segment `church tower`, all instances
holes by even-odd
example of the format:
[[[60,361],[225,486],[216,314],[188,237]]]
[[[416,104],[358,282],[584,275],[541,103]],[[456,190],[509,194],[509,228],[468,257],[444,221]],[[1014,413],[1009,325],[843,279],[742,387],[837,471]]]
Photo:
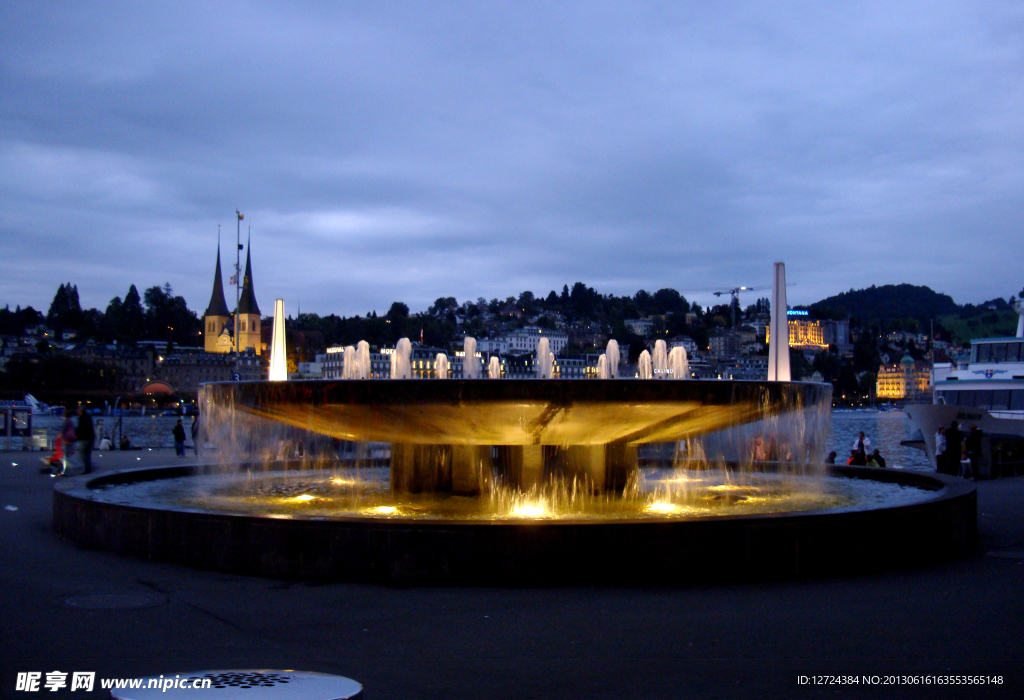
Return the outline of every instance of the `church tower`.
[[[207,353],[230,352],[231,347],[224,348],[224,343],[218,344],[218,340],[230,320],[230,313],[227,306],[223,290],[221,266],[219,242],[212,295],[209,305],[204,315],[204,348]]]
[[[242,289],[237,312],[237,326],[235,336],[238,342],[237,346],[239,351],[243,351],[250,347],[254,348],[257,355],[262,353],[261,316],[253,289],[251,265],[251,240],[247,248],[247,257]]]

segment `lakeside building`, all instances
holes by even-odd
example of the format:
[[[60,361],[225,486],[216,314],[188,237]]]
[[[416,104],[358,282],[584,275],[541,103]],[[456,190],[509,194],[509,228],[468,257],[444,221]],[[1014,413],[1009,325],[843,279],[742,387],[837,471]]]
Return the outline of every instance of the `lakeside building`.
[[[789,341],[790,347],[804,351],[807,355],[812,355],[817,352],[828,350],[830,346],[835,346],[837,351],[842,355],[852,354],[853,346],[851,341],[848,320],[816,319],[809,318],[808,312],[800,310],[790,310],[788,319]],[[765,332],[765,343],[770,341],[771,328],[770,323]]]
[[[876,398],[892,400],[919,400],[930,398],[932,389],[930,368],[916,361],[908,355],[902,358],[898,364],[881,366],[877,375],[876,388]]]
[[[514,354],[535,353],[541,338],[547,338],[549,342],[549,347],[552,354],[557,355],[563,351],[568,344],[568,334],[563,331],[546,329],[535,326],[528,326],[511,332],[507,335],[508,345],[508,353]]]
[[[701,354],[696,343],[691,337],[684,335],[678,335],[666,341],[670,350],[677,347],[681,347],[685,349],[688,359],[693,360],[697,359]]]
[[[640,319],[627,319],[623,321],[624,325],[628,328],[635,334],[643,338],[650,337],[654,333],[655,321],[650,318],[642,318]]]
[[[232,381],[236,374],[239,382],[266,379],[266,364],[251,346],[242,352],[237,354],[209,353],[203,351],[195,352],[175,352],[164,358],[155,371],[156,378],[165,382],[179,392],[193,393],[198,391],[200,383]]]
[[[728,363],[719,364],[719,374],[722,379],[735,380],[756,380],[763,381],[767,380],[768,370],[768,357],[764,355],[741,355]]]

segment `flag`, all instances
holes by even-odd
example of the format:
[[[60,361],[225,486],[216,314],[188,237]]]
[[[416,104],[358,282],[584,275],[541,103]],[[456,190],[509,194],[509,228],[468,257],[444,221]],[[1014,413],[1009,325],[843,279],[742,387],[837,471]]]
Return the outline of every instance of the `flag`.
[[[423,336],[424,338],[423,326],[421,326],[420,343],[423,344]]]
[[[229,286],[232,286],[237,285],[237,275],[233,275],[232,277],[231,275],[229,282]]]

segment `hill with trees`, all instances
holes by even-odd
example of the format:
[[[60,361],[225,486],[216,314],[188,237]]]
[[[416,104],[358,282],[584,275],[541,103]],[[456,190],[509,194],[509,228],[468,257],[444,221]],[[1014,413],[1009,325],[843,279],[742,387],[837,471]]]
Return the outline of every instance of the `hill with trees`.
[[[926,286],[901,284],[895,285],[872,286],[861,290],[850,290],[812,304],[807,308],[819,316],[827,318],[850,318],[852,326],[862,326],[877,325],[882,327],[891,326],[893,322],[902,321],[906,330],[917,330],[926,326],[928,321],[946,315],[959,313],[961,309],[950,296],[938,293]]]

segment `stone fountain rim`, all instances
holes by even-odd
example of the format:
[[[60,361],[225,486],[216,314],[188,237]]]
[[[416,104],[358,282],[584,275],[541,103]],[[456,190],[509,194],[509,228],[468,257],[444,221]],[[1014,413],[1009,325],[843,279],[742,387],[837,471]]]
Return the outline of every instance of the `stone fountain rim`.
[[[916,487],[932,494],[910,503],[864,508],[841,507],[767,513],[735,514],[688,516],[684,515],[649,518],[618,518],[611,520],[591,518],[526,519],[520,518],[490,519],[424,519],[392,518],[371,515],[319,516],[296,514],[277,517],[193,508],[164,504],[134,504],[112,503],[96,499],[93,495],[99,488],[155,480],[203,475],[203,465],[166,465],[115,470],[101,474],[78,475],[54,483],[54,493],[72,499],[93,503],[106,508],[145,511],[159,511],[262,522],[271,521],[279,523],[296,522],[325,524],[336,523],[362,524],[396,528],[412,527],[416,529],[488,526],[501,527],[625,526],[658,526],[667,524],[765,520],[776,521],[792,518],[825,517],[908,509],[965,497],[977,490],[976,483],[943,474],[881,468],[840,465],[825,465],[823,476],[870,480]],[[244,469],[247,464],[238,464],[238,470]]]
[[[171,507],[162,508],[97,501],[91,485],[180,475],[198,467],[176,466],[135,469],[72,478],[55,484],[53,494],[53,530],[82,547],[220,572],[283,579],[387,583],[402,585],[464,584],[505,587],[523,585],[632,585],[712,582],[851,573],[932,563],[973,553],[977,537],[977,492],[975,484],[946,476],[864,467],[830,466],[827,474],[934,486],[932,497],[909,504],[857,510],[837,509],[783,513],[631,520],[442,520],[408,520],[353,516],[334,518],[273,518]]]

